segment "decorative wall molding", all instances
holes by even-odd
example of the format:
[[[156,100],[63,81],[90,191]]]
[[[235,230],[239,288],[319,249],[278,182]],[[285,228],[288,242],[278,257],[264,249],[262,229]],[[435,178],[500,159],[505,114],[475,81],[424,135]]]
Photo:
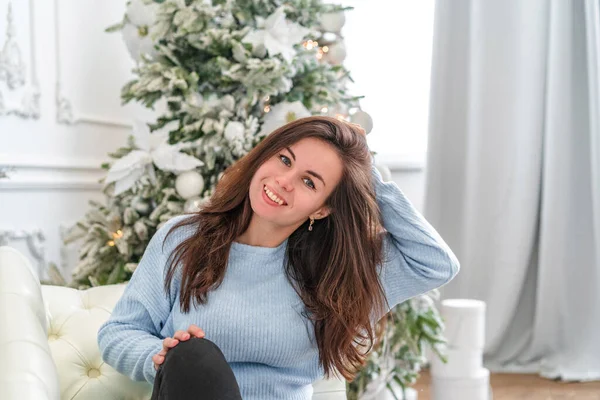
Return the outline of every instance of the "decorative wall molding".
[[[56,95],[55,99],[56,105],[56,119],[58,123],[68,125],[73,125],[81,123],[85,123],[132,129],[132,122],[121,121],[94,115],[79,113],[74,108],[72,102],[63,92],[63,84],[61,68],[60,25],[60,0],[54,0],[54,17],[56,58]]]
[[[17,157],[0,154],[0,169],[11,169],[8,178],[0,180],[0,191],[7,190],[92,190],[96,191],[101,190],[103,185],[98,181],[106,176],[106,171],[102,169],[101,164],[106,160],[55,159],[47,157],[43,159],[30,157]]]
[[[39,177],[39,178],[31,180],[13,180],[5,182],[0,182],[0,192],[7,190],[13,190],[11,191],[22,190],[76,190],[80,191],[85,190],[96,191],[101,190],[103,186],[94,179],[91,178],[86,180],[77,178],[56,180]]]
[[[40,277],[47,267],[45,247],[46,238],[41,229],[21,230],[4,230],[0,229],[0,246],[8,245],[13,241],[20,240],[25,241],[31,255],[37,264],[37,272]]]
[[[39,119],[40,115],[40,96],[39,81],[37,75],[36,48],[35,42],[34,5],[33,0],[29,0],[30,49],[30,67],[31,73],[29,85],[26,81],[26,74],[27,66],[23,59],[21,50],[16,39],[17,33],[13,19],[12,2],[8,2],[6,37],[0,53],[0,82],[5,82],[10,91],[15,91],[24,87],[20,106],[10,106],[1,90],[0,93],[0,116],[14,115],[26,119],[32,118]]]
[[[46,254],[46,245],[48,241],[42,230],[38,228],[28,230],[18,229],[0,229],[0,246],[9,245],[13,242],[18,241],[24,241],[30,254],[37,266],[38,277],[42,278],[46,275],[49,265]],[[64,222],[59,224],[59,260],[57,267],[63,278],[68,279],[64,273],[71,270],[73,266],[69,265],[69,252],[74,251],[72,246],[64,245],[64,240],[70,228],[75,222],[68,224]]]

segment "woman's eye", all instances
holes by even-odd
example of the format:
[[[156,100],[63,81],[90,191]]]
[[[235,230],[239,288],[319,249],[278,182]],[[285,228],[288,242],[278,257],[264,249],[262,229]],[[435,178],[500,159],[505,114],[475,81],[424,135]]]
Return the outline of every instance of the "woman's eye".
[[[279,155],[281,161],[287,166],[291,166],[291,162],[289,158],[286,156],[282,154]],[[316,187],[313,181],[309,178],[303,178],[304,181],[306,185],[312,189],[316,189]]]
[[[284,155],[280,155],[280,158],[285,165],[290,166],[291,164],[291,163],[289,159],[289,158]]]
[[[304,178],[307,183],[307,184],[311,189],[315,189],[315,187],[314,182],[310,179],[308,178]]]

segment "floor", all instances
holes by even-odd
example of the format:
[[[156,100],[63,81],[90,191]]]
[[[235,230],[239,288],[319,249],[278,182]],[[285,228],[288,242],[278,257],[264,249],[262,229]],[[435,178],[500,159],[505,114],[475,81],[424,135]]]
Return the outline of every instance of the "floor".
[[[600,382],[573,383],[557,382],[545,379],[535,375],[509,374],[492,374],[490,378],[493,392],[493,400],[519,400],[523,399],[532,400],[600,400]],[[418,391],[418,400],[431,400],[429,389],[430,377],[428,371],[424,371],[414,388]]]

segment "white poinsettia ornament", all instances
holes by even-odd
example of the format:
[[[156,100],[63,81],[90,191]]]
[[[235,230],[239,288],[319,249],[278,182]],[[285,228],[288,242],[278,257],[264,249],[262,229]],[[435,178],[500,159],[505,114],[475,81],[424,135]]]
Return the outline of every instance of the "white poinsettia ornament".
[[[245,133],[245,128],[244,124],[238,121],[230,121],[225,128],[224,135],[225,139],[231,144],[237,141],[243,141]]]
[[[155,166],[162,170],[177,173],[191,170],[204,164],[201,160],[181,152],[183,143],[172,145],[168,144],[169,131],[166,127],[158,131],[151,133],[147,124],[139,121],[134,124],[133,135],[137,148],[115,162],[110,169],[105,181],[106,185],[115,182],[115,189],[114,196],[118,195],[133,187],[136,182],[143,176],[148,176],[152,183],[156,183]]]
[[[290,62],[296,53],[293,46],[301,42],[304,37],[310,32],[310,29],[304,27],[299,24],[290,21],[286,19],[285,11],[282,5],[272,14],[264,20],[257,17],[257,21],[260,29],[249,32],[242,40],[242,42],[252,44],[254,49],[259,49],[263,46],[271,57],[280,54],[286,61]]]
[[[312,115],[308,109],[299,101],[294,102],[282,102],[272,106],[270,111],[265,115],[263,124],[259,133],[259,136],[266,136],[276,129],[288,123],[297,119],[307,117]]]
[[[156,20],[156,13],[158,8],[158,4],[152,1],[144,0],[131,0],[127,7],[125,20],[122,30],[123,39],[132,58],[138,63],[141,59],[141,54],[147,54],[150,58],[154,58],[156,51],[154,47],[155,42],[151,36],[152,29]]]

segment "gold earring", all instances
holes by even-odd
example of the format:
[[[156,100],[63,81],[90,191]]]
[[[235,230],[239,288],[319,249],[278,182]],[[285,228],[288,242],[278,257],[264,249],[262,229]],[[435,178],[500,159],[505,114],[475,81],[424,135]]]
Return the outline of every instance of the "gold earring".
[[[310,224],[308,230],[311,231],[313,230],[314,217],[313,219],[311,216],[310,220]]]

